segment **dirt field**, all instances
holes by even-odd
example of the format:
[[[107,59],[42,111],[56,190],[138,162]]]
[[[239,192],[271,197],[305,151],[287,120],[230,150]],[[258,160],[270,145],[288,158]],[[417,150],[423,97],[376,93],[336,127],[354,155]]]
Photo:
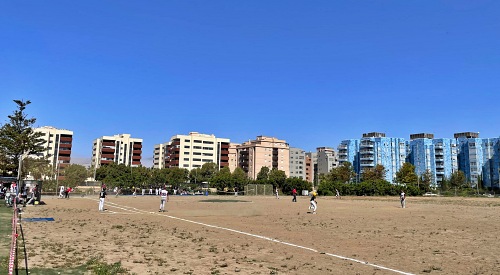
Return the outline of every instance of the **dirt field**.
[[[259,197],[177,196],[171,197],[165,213],[158,213],[160,200],[158,196],[118,197],[110,196],[106,201],[106,212],[98,212],[98,197],[73,197],[67,200],[47,197],[43,199],[47,205],[26,207],[23,218],[53,217],[56,222],[23,222],[31,267],[79,266],[94,255],[102,255],[103,260],[109,263],[120,261],[131,273],[142,274],[425,274],[500,274],[500,200],[493,198],[464,199],[460,198],[407,198],[407,209],[400,208],[398,197],[345,197],[339,200],[332,197],[318,199],[318,215],[308,214],[308,197],[298,197],[298,203],[291,203],[291,197]],[[204,200],[222,200],[218,202],[204,202]]]

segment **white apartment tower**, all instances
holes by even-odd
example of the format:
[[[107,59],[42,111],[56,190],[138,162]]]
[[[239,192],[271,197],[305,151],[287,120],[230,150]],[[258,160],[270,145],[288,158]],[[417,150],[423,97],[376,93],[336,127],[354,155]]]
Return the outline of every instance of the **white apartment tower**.
[[[64,170],[70,163],[71,157],[72,141],[73,131],[66,130],[62,129],[58,129],[50,126],[45,126],[38,128],[33,128],[34,132],[38,132],[44,134],[40,137],[44,142],[42,145],[44,151],[32,157],[42,158],[47,159],[54,169],[54,173],[56,174],[57,178],[63,180],[64,178]]]
[[[141,165],[142,151],[142,144],[143,140],[138,138],[131,138],[130,134],[120,134],[118,135],[100,137],[93,141],[92,167],[98,168],[103,164],[108,164],[113,162],[119,164],[124,164],[127,166],[137,166]]]
[[[165,167],[165,162],[166,154],[168,143],[163,143],[161,144],[156,144],[154,147],[153,164],[153,168],[160,169],[166,168]]]
[[[189,135],[176,135],[172,137],[165,148],[165,168],[176,167],[184,168],[191,170],[195,168],[199,168],[206,163],[216,163],[219,169],[224,167],[229,166],[229,156],[230,140],[225,138],[218,138],[213,135],[203,134],[196,132],[190,132]]]

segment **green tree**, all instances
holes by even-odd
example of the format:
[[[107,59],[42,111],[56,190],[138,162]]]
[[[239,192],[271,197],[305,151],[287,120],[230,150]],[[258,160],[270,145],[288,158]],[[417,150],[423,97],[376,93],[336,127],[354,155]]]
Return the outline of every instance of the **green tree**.
[[[229,167],[224,167],[213,176],[209,186],[211,186],[218,189],[219,190],[223,190],[226,188],[231,189],[234,187],[231,173],[229,169]]]
[[[458,170],[459,171],[456,171],[451,174],[449,183],[451,188],[459,189],[465,187],[467,182],[465,175],[462,171]]]
[[[201,184],[203,181],[202,173],[200,168],[193,168],[189,173],[189,179],[190,183],[195,184]]]
[[[167,184],[168,183],[175,187],[179,187],[180,185],[185,183],[188,182],[189,178],[189,172],[187,169],[183,168],[175,167],[171,167],[170,169],[169,167],[169,172],[167,180]]]
[[[208,182],[211,180],[212,176],[216,174],[219,169],[216,163],[206,163],[204,164],[203,164],[200,170],[201,174],[201,178],[197,178],[197,182],[199,180],[202,182]]]
[[[433,182],[433,177],[431,172],[428,168],[425,173],[422,175],[420,180],[419,187],[423,192],[429,192],[431,189],[431,185]]]
[[[362,181],[367,181],[372,182],[378,180],[385,180],[386,171],[384,166],[380,164],[377,164],[374,168],[366,169],[363,170],[362,177]]]
[[[256,183],[259,184],[267,184],[268,182],[269,175],[270,171],[269,167],[265,166],[264,165],[258,173],[256,179]]]
[[[291,194],[291,191],[295,188],[300,195],[301,190],[306,190],[311,191],[312,189],[312,183],[309,182],[300,178],[294,177],[290,178],[287,178],[284,183],[282,187],[282,193],[287,194]]]
[[[234,186],[238,188],[238,190],[243,190],[245,185],[249,184],[249,179],[247,175],[242,168],[238,167],[233,171],[232,176],[232,180],[234,184]]]
[[[401,168],[396,173],[396,177],[395,181],[398,183],[403,184],[417,184],[418,178],[417,174],[415,172],[415,166],[408,162],[405,162]]]
[[[343,162],[341,165],[332,169],[331,173],[335,175],[335,181],[339,181],[343,183],[350,183],[355,179],[356,175],[356,174],[352,165],[350,162]]]
[[[18,109],[13,114],[8,116],[9,121],[0,128],[0,152],[2,161],[0,163],[4,166],[0,168],[4,173],[9,172],[16,175],[18,172],[19,159],[24,155],[36,154],[43,151],[43,140],[39,138],[44,134],[36,131],[35,133],[32,127],[37,120],[34,118],[27,118],[27,114],[25,112],[26,107],[31,103],[30,101],[14,100]]]
[[[64,186],[75,187],[83,183],[88,176],[88,172],[86,168],[84,166],[76,164],[71,164],[65,168],[64,171],[64,180],[59,180],[60,184],[62,182]]]
[[[284,171],[280,170],[276,169],[278,168],[273,168],[269,173],[268,179],[268,183],[273,185],[276,188],[280,188],[284,185],[287,178],[287,177]]]
[[[30,175],[36,180],[41,180],[45,178],[52,178],[55,174],[55,172],[52,166],[47,159],[43,158],[38,159],[29,157],[23,160],[22,171],[22,175]]]

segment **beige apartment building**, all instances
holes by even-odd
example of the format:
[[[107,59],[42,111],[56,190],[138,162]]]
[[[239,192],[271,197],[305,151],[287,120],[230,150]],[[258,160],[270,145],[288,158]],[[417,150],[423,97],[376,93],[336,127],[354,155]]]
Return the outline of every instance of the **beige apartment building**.
[[[245,142],[237,146],[238,162],[238,166],[242,168],[247,174],[249,178],[256,179],[257,174],[259,173],[262,167],[267,166],[271,170],[274,168],[284,171],[287,177],[290,176],[289,164],[290,158],[289,146],[285,140],[280,140],[273,137],[257,136],[256,140]]]
[[[153,163],[153,168],[160,169],[161,169],[165,168],[165,164],[166,152],[168,144],[168,142],[166,143],[157,144],[154,146]]]
[[[135,138],[131,138],[131,134],[120,134],[118,135],[100,137],[93,141],[92,161],[91,166],[97,169],[102,165],[111,163],[124,164],[127,166],[141,166],[142,150],[142,145],[143,139]]]
[[[229,155],[229,161],[228,165],[231,172],[232,173],[238,166],[238,160],[237,147],[241,144],[235,143],[230,143],[229,152],[228,157]]]
[[[50,126],[46,126],[42,127],[33,129],[34,132],[38,132],[44,134],[40,137],[44,142],[42,145],[44,151],[29,157],[42,158],[47,159],[52,166],[53,167],[56,178],[63,180],[64,178],[64,170],[70,163],[71,157],[72,143],[73,131],[66,130],[62,129],[58,129],[54,127]]]
[[[173,136],[165,147],[165,155],[164,159],[166,168],[175,167],[185,168],[189,170],[196,168],[201,168],[202,165],[206,163],[216,163],[220,169],[229,165],[230,140],[226,138],[218,138],[213,135],[203,134],[196,132],[190,132],[189,135],[177,135]],[[160,158],[159,162],[161,162],[161,155]]]

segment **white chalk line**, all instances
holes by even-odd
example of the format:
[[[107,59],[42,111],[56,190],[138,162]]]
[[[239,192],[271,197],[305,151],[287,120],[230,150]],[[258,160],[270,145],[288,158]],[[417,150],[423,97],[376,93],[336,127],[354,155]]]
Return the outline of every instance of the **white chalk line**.
[[[412,273],[390,268],[365,261],[343,256],[325,252],[321,252],[315,249],[279,240],[277,239],[259,235],[228,228],[218,226],[190,220],[169,215],[159,212],[152,212],[139,209],[132,207],[124,206],[116,204],[117,203],[108,202],[108,204],[112,204],[113,207],[138,214],[154,214],[166,217],[172,219],[178,220],[203,226],[236,233],[253,237],[293,247],[299,248],[313,252],[344,260],[346,260],[365,265],[389,271],[400,274],[409,275],[415,275]]]

